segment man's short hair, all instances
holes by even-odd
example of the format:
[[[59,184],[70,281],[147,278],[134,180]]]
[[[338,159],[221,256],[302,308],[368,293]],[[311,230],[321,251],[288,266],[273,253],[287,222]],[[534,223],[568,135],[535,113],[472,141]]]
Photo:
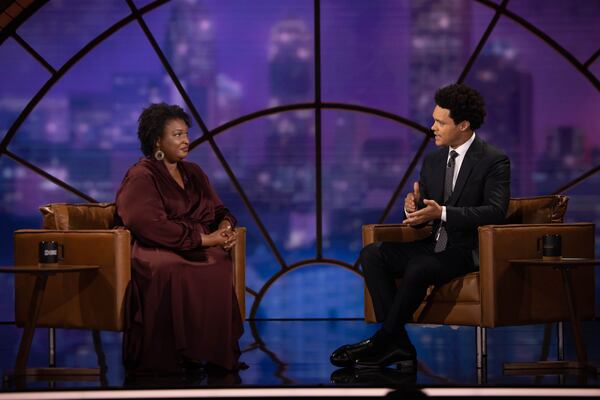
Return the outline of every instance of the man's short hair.
[[[452,84],[437,90],[435,94],[435,102],[438,106],[450,110],[450,116],[456,125],[463,121],[468,121],[472,130],[478,129],[482,124],[486,115],[484,98],[476,90],[464,84]]]

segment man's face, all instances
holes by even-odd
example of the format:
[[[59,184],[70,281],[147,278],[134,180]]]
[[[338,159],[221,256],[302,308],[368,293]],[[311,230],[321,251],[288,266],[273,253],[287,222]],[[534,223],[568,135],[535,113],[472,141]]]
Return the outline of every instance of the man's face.
[[[449,146],[454,148],[459,146],[467,141],[471,137],[471,133],[469,129],[469,121],[463,121],[456,125],[454,121],[450,116],[450,110],[436,105],[432,114],[434,121],[434,123],[431,128],[435,135],[435,143],[437,147]]]

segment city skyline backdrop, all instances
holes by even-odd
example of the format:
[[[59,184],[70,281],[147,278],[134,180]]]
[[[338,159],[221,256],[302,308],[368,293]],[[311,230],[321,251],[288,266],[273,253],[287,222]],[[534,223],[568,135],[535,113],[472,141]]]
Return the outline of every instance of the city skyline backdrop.
[[[209,130],[249,113],[280,105],[315,101],[313,1],[234,1],[184,0],[170,2],[142,16]],[[389,112],[430,127],[434,89],[457,80],[494,14],[492,9],[472,0],[417,0],[405,2],[320,1],[321,101],[363,105]],[[59,80],[28,116],[7,149],[99,201],[112,201],[124,172],[141,156],[136,135],[136,117],[149,102],[163,101],[185,105],[139,25],[132,22],[98,45]],[[597,88],[548,45],[506,17],[501,17],[465,81],[482,92],[488,104],[488,120],[477,133],[507,152],[512,159],[513,197],[548,194],[600,163],[600,140],[594,118],[600,108],[600,94]],[[215,136],[215,141],[288,265],[314,257],[316,246],[315,113],[311,109],[274,114],[238,125]],[[360,225],[377,222],[424,137],[422,132],[374,115],[338,110],[322,110],[323,256],[352,265],[360,249]],[[273,286],[259,308],[259,317],[360,317],[362,312],[362,280],[347,270],[324,265],[294,271]],[[124,1],[97,2],[93,7],[70,0],[50,1],[16,31],[57,70],[87,42],[131,12]],[[15,229],[40,226],[37,207],[48,202],[83,201],[8,158],[0,156],[0,217],[5,221],[2,232],[2,265],[12,262],[11,235]],[[536,24],[583,63],[598,50],[600,2],[564,1],[509,1],[508,9]],[[208,142],[200,144],[189,156],[206,171],[222,198],[249,230],[247,286],[256,291],[281,268]],[[0,75],[6,77],[0,90],[0,134],[2,138],[30,99],[51,75],[10,37],[0,47]],[[593,176],[567,193],[571,198],[567,219],[600,223],[600,177]],[[0,319],[11,319],[11,281],[4,279]],[[402,202],[409,185],[404,188],[386,222],[400,222]],[[600,60],[589,67],[597,80],[600,75]],[[192,139],[200,138],[201,130],[194,123]],[[409,182],[416,178],[420,163]]]

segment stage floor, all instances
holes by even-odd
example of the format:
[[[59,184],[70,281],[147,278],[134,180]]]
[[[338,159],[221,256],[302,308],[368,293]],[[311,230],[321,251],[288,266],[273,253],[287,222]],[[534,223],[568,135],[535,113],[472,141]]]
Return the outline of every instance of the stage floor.
[[[502,366],[504,362],[534,361],[540,359],[543,351],[544,325],[488,329],[488,346],[487,373],[478,375],[475,363],[475,328],[460,327],[411,325],[409,333],[417,349],[419,364],[417,373],[405,375],[392,368],[365,372],[340,370],[329,363],[329,355],[337,346],[358,341],[371,335],[378,327],[359,320],[270,320],[246,322],[244,335],[240,343],[243,350],[242,360],[249,368],[234,374],[197,374],[186,376],[158,376],[131,379],[126,377],[121,362],[121,334],[102,332],[102,338],[108,366],[108,371],[104,379],[14,382],[5,380],[2,390],[5,394],[12,391],[108,388],[116,389],[238,387],[319,387],[323,388],[348,386],[365,387],[396,387],[400,386],[422,388],[478,386],[491,387],[575,387],[600,388],[600,376],[587,374],[515,375],[504,373]],[[80,367],[93,367],[97,363],[90,332],[72,330],[57,330],[57,366]],[[3,374],[13,367],[22,330],[10,325],[1,325],[0,330],[0,368]],[[590,361],[600,363],[600,321],[583,322],[584,336]],[[47,329],[37,329],[28,366],[47,366]],[[569,325],[565,323],[565,359],[576,359]],[[553,324],[549,360],[556,357],[556,328]]]

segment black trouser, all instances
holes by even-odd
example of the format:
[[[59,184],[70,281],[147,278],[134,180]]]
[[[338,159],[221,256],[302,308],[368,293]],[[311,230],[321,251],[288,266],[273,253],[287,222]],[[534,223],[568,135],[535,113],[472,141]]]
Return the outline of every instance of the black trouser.
[[[361,252],[360,258],[366,282],[373,301],[377,321],[382,322],[384,330],[390,333],[401,332],[405,323],[410,322],[414,313],[426,295],[427,288],[431,285],[440,285],[447,282],[456,277],[475,270],[471,249],[449,248],[439,253],[434,252],[435,242],[430,238],[420,241],[404,243],[392,242],[377,242],[364,247]],[[399,288],[395,283],[396,278],[401,278]]]

